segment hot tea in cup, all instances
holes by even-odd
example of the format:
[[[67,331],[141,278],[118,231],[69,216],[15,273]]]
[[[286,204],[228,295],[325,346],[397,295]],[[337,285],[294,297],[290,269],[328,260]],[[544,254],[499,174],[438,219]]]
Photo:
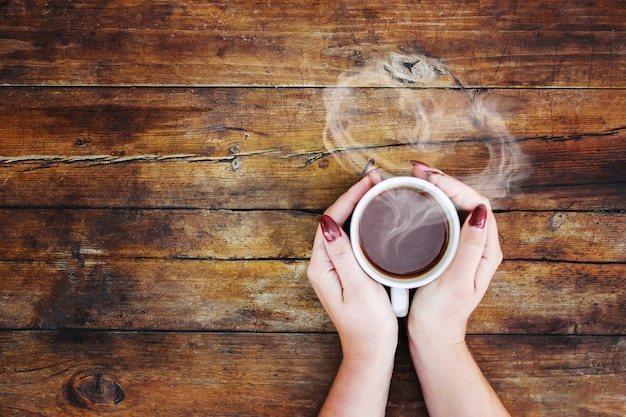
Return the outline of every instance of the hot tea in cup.
[[[453,203],[441,190],[427,181],[412,177],[396,177],[381,182],[368,191],[358,203],[352,216],[351,231],[352,247],[358,262],[366,273],[375,280],[391,288],[392,306],[399,317],[405,316],[408,311],[408,289],[425,285],[437,278],[449,265],[456,252],[460,231],[459,218]]]

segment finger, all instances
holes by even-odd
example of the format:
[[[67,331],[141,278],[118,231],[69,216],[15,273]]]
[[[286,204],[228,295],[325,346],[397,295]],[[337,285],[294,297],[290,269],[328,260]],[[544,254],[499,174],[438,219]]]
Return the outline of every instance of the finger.
[[[345,296],[360,290],[370,288],[373,282],[362,270],[357,261],[352,250],[349,238],[345,234],[337,223],[329,215],[323,215],[320,221],[326,251],[331,262],[341,282]]]
[[[375,162],[372,158],[371,160],[369,160],[364,169],[361,175],[362,177],[367,176],[369,176],[373,183],[376,184],[380,183],[382,180],[381,172],[381,168],[375,166]]]
[[[487,225],[487,239],[485,244],[485,248],[482,259],[478,266],[475,276],[476,289],[484,294],[503,258],[498,236],[497,225],[494,217],[491,212]]]
[[[324,238],[319,227],[315,238],[313,251],[307,269],[307,276],[318,298],[326,311],[331,311],[337,305],[341,303],[342,295],[342,287],[341,282],[327,253],[324,244]]]
[[[344,223],[354,210],[355,206],[362,197],[374,184],[374,182],[370,176],[366,175],[343,194],[325,211],[325,214],[333,218],[339,225],[343,225]]]
[[[324,214],[328,215],[337,221],[338,224],[343,225],[353,211],[355,206],[365,193],[372,187],[374,183],[371,177],[367,173],[360,181],[355,184],[342,195],[326,210]],[[312,261],[318,254],[325,256],[324,241],[322,236],[320,227],[318,227],[316,233],[313,245]]]
[[[489,212],[485,204],[479,204],[474,210],[471,215],[466,221],[461,230],[458,249],[456,255],[447,271],[446,277],[452,280],[465,279],[462,283],[464,289],[467,286],[476,287],[475,277],[483,258],[487,241],[488,230],[489,220],[488,222]]]
[[[428,181],[440,188],[460,209],[469,211],[481,204],[485,204],[489,210],[491,208],[487,198],[462,182],[450,176],[446,175],[441,171],[431,167],[424,163],[417,161],[411,161],[413,167],[411,175]]]
[[[337,294],[341,300],[342,287],[342,283],[326,249],[322,228],[318,226],[313,244],[313,248],[307,272],[308,277],[318,296],[323,304],[337,302]],[[341,224],[345,222],[362,196],[376,183],[380,181],[380,175],[378,170],[374,165],[374,161],[370,160],[366,166],[363,173],[363,178],[342,195],[333,205],[326,210],[326,214],[338,219]]]

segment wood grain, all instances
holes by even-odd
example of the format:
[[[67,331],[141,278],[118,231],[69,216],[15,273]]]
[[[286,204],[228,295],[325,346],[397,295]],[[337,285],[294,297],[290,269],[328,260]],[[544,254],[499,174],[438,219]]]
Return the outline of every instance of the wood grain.
[[[181,331],[331,332],[335,330],[306,278],[306,261],[253,261],[162,260],[154,259],[126,260],[87,257],[81,262],[69,257],[55,261],[0,262],[0,329],[107,329]],[[592,264],[549,262],[505,261],[494,278],[489,291],[470,321],[468,331],[474,334],[622,334],[626,329],[623,280],[626,270],[625,264]]]
[[[28,260],[33,259],[80,260],[84,263],[99,259],[136,259],[149,258],[172,259],[301,259],[309,256],[318,221],[317,215],[296,211],[280,211],[180,210],[103,210],[8,209],[0,211],[0,221],[7,226],[3,236],[4,244],[0,252],[0,259]]]
[[[316,414],[332,381],[340,360],[340,345],[336,335],[307,334],[184,333],[66,332],[0,332],[3,395],[0,399],[0,411],[4,414],[41,415],[83,415],[90,414],[147,415],[275,416],[279,415],[312,416]],[[623,401],[625,342],[623,337],[470,336],[468,343],[484,373],[508,407],[526,416],[621,416],[625,412]],[[426,415],[417,379],[411,365],[405,339],[399,345],[387,412],[387,416]],[[85,387],[100,388],[88,392]]]
[[[0,416],[115,415],[312,416],[320,409],[341,360],[340,340],[305,276],[319,214],[357,180],[367,160],[375,159],[384,176],[409,174],[411,159],[421,160],[467,182],[492,199],[505,258],[468,327],[468,342],[476,359],[513,416],[624,417],[626,356],[625,247],[626,117],[626,0],[541,0],[530,5],[512,1],[411,1],[401,3],[349,1],[305,1],[50,1],[0,1]],[[427,415],[402,333],[388,406],[387,416]]]
[[[112,258],[140,259],[145,258],[170,259],[305,259],[309,257],[319,217],[315,214],[283,210],[276,211],[182,210],[158,210],[8,209],[0,210],[0,222],[6,226],[3,235],[4,244],[0,248],[0,260],[72,260],[84,263],[94,260]],[[621,236],[626,224],[626,214],[617,212],[515,212],[496,213],[502,248],[506,259],[609,263],[614,262],[626,263],[626,248]]]
[[[2,157],[32,155],[60,155],[68,158],[91,155],[121,156],[191,154],[208,157],[230,157],[230,144],[235,141],[244,151],[257,152],[271,150],[295,155],[318,152],[325,148],[321,139],[329,113],[337,113],[333,118],[358,121],[348,128],[367,147],[399,145],[421,139],[428,144],[481,138],[501,127],[519,142],[534,139],[578,139],[607,136],[624,128],[622,109],[626,103],[623,90],[591,89],[448,89],[426,88],[360,88],[348,85],[344,88],[295,88],[273,89],[248,87],[232,88],[73,88],[0,87],[1,130],[3,135]],[[427,116],[431,123],[441,123],[429,131],[426,139],[411,135],[417,116]],[[424,114],[415,115],[409,106],[415,104],[423,108]]]
[[[24,167],[15,165],[2,170],[4,178],[0,187],[0,204],[5,207],[122,208],[170,208],[322,211],[359,179],[358,175],[344,172],[333,157],[327,157],[309,165],[304,157],[298,161],[258,155],[229,158],[225,160],[189,163],[175,162],[144,161],[142,156],[124,164],[103,164],[95,163],[62,164],[46,161]],[[496,210],[605,210],[618,211],[623,208],[623,144],[623,137],[617,144],[619,151],[612,159],[589,160],[590,164],[607,166],[607,170],[583,171],[579,167],[586,159],[571,159],[572,155],[553,164],[564,168],[571,167],[570,172],[563,172],[564,181],[571,180],[570,184],[559,185],[557,181],[562,171],[537,168],[536,181],[533,173],[522,186],[514,186],[508,195],[506,183],[489,183],[489,174],[498,175],[490,170],[469,178],[480,192],[491,196]],[[408,162],[415,153],[407,153],[396,159],[395,173],[409,175],[411,166]],[[359,159],[366,157],[384,159],[394,152],[380,151],[354,154]],[[540,184],[547,177],[555,183]],[[452,167],[446,171],[453,175],[458,172]],[[233,171],[233,162],[237,164]]]
[[[1,49],[4,63],[0,76],[0,83],[17,85],[248,86],[334,86],[338,75],[376,60],[388,60],[391,52],[424,53],[449,63],[458,80],[467,86],[560,87],[626,87],[623,33],[626,28],[625,4],[623,0],[588,3],[573,3],[565,0],[534,3],[534,7],[520,7],[514,2],[410,2],[390,7],[386,4],[364,4],[347,1],[312,3],[308,1],[259,3],[247,0],[224,3],[192,0],[154,4],[147,1],[101,2],[79,1],[69,4],[39,0],[26,7],[18,2],[4,3],[0,23]]]
[[[625,146],[622,109],[626,104],[623,92],[605,90],[582,92],[514,91],[485,92],[376,89],[359,89],[347,98],[332,96],[331,105],[321,90],[211,89],[192,90],[126,89],[10,89],[0,89],[6,99],[0,124],[3,140],[0,144],[0,206],[167,207],[322,210],[355,181],[366,162],[373,157],[384,170],[394,175],[409,174],[409,159],[420,159],[459,177],[494,199],[494,207],[504,210],[554,210],[623,209]],[[326,133],[327,118],[335,111],[345,112],[346,102],[358,101],[360,109],[345,116],[353,128],[332,136]],[[429,110],[429,122],[416,127],[417,113],[403,114],[402,105],[407,100],[437,106]],[[390,100],[398,105],[394,111],[379,112]],[[450,116],[456,123],[443,122]]]

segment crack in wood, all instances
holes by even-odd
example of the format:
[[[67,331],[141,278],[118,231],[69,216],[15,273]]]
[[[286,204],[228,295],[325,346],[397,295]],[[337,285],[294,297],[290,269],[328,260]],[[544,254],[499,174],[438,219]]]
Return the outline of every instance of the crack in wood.
[[[265,132],[247,129],[239,127],[225,126],[217,125],[219,126],[214,126],[206,127],[199,130],[214,131],[231,131],[244,132],[247,138],[251,132],[252,133],[259,136],[268,138],[272,136]]]
[[[333,149],[323,151],[319,150],[306,152],[288,154],[281,157],[281,159],[292,159],[305,157],[304,168],[314,162],[327,156],[345,152],[360,151],[365,151],[375,149],[406,146],[409,147],[416,145],[411,142],[402,142],[400,143],[393,143],[377,145],[346,147],[340,147]],[[586,138],[612,136],[620,133],[626,129],[626,127],[616,127],[603,132],[589,132],[566,136],[543,136],[516,138],[515,141],[517,143],[534,140],[550,140],[556,142],[562,142],[570,140],[578,140]],[[461,139],[444,143],[447,144],[477,142],[482,142],[486,138],[479,138],[477,139]],[[445,142],[435,142],[425,141],[420,143],[424,145],[435,144],[441,145]]]
[[[375,145],[351,147],[347,147],[339,148],[323,151],[318,150],[314,151],[295,153],[281,156],[280,159],[293,159],[305,157],[305,162],[301,167],[303,168],[327,156],[347,152],[368,150],[386,148],[409,146],[412,144],[410,143],[388,143],[390,144]]]
[[[134,162],[185,162],[189,163],[204,162],[216,162],[214,163],[227,162],[232,163],[232,161],[237,160],[242,157],[275,153],[282,152],[279,150],[270,149],[247,152],[240,152],[225,156],[212,157],[200,154],[184,154],[160,155],[152,154],[128,156],[95,155],[75,156],[49,155],[29,155],[12,157],[0,156],[0,165],[34,164],[41,163],[46,164],[41,167],[47,167],[49,163],[67,164],[86,163],[90,166],[107,165]]]

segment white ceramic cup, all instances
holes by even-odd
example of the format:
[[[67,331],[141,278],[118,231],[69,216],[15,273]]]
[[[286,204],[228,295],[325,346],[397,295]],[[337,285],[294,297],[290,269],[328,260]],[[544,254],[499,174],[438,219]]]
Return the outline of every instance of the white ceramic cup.
[[[370,189],[359,201],[353,213],[350,228],[350,233],[352,248],[358,262],[364,271],[373,279],[390,288],[392,308],[398,317],[404,317],[408,314],[409,304],[409,289],[423,286],[435,280],[447,269],[456,253],[458,246],[460,231],[460,222],[455,206],[447,195],[437,187],[425,180],[409,176],[402,176],[388,179],[381,182]],[[408,189],[412,189],[429,198],[431,203],[436,203],[439,212],[445,219],[447,234],[443,247],[435,261],[424,270],[406,275],[400,275],[388,272],[375,265],[366,255],[361,240],[361,221],[364,212],[374,199],[383,193],[396,189]],[[420,206],[410,208],[419,214]],[[395,215],[392,209],[387,215]],[[418,229],[410,233],[420,233]],[[386,245],[393,245],[392,240]],[[417,221],[412,219],[408,222]]]

